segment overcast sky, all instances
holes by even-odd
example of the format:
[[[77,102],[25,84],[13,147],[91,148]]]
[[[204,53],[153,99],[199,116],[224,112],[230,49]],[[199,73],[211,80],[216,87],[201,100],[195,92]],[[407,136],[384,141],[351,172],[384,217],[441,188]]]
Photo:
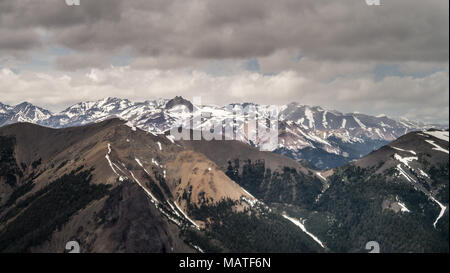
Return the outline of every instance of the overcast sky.
[[[201,96],[203,102],[221,105],[232,102],[251,102],[271,104],[283,104],[295,101],[303,104],[320,106],[345,112],[358,112],[449,124],[449,0],[381,0],[381,6],[368,6],[365,0],[220,0],[80,0],[80,6],[67,6],[64,0],[0,0],[0,103],[16,104],[25,100],[55,111],[80,101],[100,99],[109,96],[140,100],[172,97],[179,94],[190,100],[194,96]]]

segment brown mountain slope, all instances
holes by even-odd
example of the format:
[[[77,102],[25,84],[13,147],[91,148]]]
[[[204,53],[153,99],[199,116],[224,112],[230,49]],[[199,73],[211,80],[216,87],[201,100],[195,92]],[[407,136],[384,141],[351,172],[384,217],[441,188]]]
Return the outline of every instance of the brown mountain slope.
[[[199,196],[214,203],[229,198],[237,202],[236,207],[239,211],[249,205],[240,198],[251,200],[255,199],[226,176],[216,165],[203,155],[192,151],[183,152],[183,148],[162,135],[158,136],[139,130],[117,119],[112,119],[87,126],[55,130],[30,124],[16,124],[0,128],[1,159],[4,175],[0,175],[0,251],[35,251],[56,252],[63,251],[63,241],[77,238],[85,251],[112,252],[180,252],[193,251],[192,246],[187,245],[179,233],[180,228],[204,226],[202,222],[191,219],[187,210],[188,202],[199,205]],[[187,201],[182,195],[187,189],[193,199]],[[48,209],[56,212],[49,215],[50,220],[43,220]],[[35,229],[21,228],[27,223]],[[39,234],[38,239],[32,234]]]
[[[303,173],[307,173],[308,169],[303,166],[298,162],[285,156],[270,152],[263,152],[258,149],[238,141],[233,140],[229,141],[220,141],[214,140],[208,141],[203,140],[199,141],[181,141],[182,145],[187,148],[201,153],[205,155],[224,170],[228,167],[228,161],[232,161],[237,158],[245,161],[249,159],[253,161],[264,160],[267,167],[273,170],[281,169],[284,167],[294,168]]]

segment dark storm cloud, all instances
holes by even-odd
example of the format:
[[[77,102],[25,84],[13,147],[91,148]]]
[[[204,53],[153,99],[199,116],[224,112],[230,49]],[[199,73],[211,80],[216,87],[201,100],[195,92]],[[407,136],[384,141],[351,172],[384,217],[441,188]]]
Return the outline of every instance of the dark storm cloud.
[[[18,50],[27,50],[40,45],[40,40],[38,35],[34,32],[30,30],[25,30],[17,32],[13,30],[4,29],[0,29],[0,37],[8,37],[5,39],[0,39],[0,49],[5,50],[9,50],[13,51]]]
[[[297,49],[307,56],[330,61],[352,60],[359,61],[370,60],[385,61],[432,61],[445,62],[448,58],[448,1],[436,0],[398,0],[382,1],[382,6],[367,6],[364,0],[331,1],[327,0],[319,1],[285,0],[275,1],[258,0],[196,1],[167,0],[137,1],[102,0],[81,0],[81,6],[67,7],[63,0],[14,0],[1,0],[0,5],[0,31],[15,29],[17,37],[3,36],[15,41],[0,43],[0,51],[17,44],[18,49],[27,49],[38,45],[35,39],[18,39],[30,34],[31,29],[42,28],[50,33],[49,44],[56,44],[83,52],[107,55],[127,48],[137,57],[178,56],[187,59],[223,59],[263,57],[283,49]]]
[[[119,20],[122,11],[121,4],[124,1],[116,0],[81,0],[82,5],[69,7],[64,0],[2,0],[3,3],[0,3],[0,8],[5,7],[6,11],[0,13],[0,19],[3,27],[15,29],[41,27],[52,29],[66,27],[78,24],[92,24],[101,20]]]
[[[67,6],[64,0],[0,0],[0,96],[4,102],[17,103],[26,100],[33,100],[56,108],[83,100],[114,96],[142,99],[180,95],[187,97],[200,96],[212,103],[220,104],[237,101],[251,101],[261,103],[286,103],[297,101],[305,104],[320,105],[343,111],[357,111],[375,114],[402,115],[417,119],[448,123],[449,0],[381,0],[382,6],[369,6],[362,0],[91,0],[80,0],[81,6]],[[254,69],[248,69],[249,60],[255,63]]]

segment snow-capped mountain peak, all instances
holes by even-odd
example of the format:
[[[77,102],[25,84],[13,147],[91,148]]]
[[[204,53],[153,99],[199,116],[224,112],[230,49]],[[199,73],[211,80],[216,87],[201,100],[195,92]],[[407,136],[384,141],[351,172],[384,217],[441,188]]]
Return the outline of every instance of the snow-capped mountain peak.
[[[392,119],[385,115],[373,116],[357,113],[342,113],[338,111],[325,109],[319,106],[309,106],[294,102],[286,105],[279,106],[278,147],[274,151],[296,159],[309,159],[317,168],[326,168],[344,164],[365,155],[387,143],[411,131],[437,127],[402,119]],[[268,117],[268,105],[260,105],[252,103],[234,103],[226,106],[204,105],[193,105],[188,99],[178,96],[171,99],[164,99],[148,100],[141,102],[134,102],[127,99],[109,97],[95,101],[88,101],[75,104],[55,114],[26,102],[14,106],[10,106],[0,103],[0,126],[17,122],[29,122],[55,128],[77,126],[101,121],[113,117],[117,117],[128,121],[135,126],[144,130],[154,133],[162,133],[176,126],[190,124],[195,115],[201,115],[202,123],[193,128],[197,130],[201,127],[211,126],[215,123],[230,120],[235,120],[236,132],[236,139],[255,146],[260,144],[259,140],[252,141],[246,133],[242,133],[246,125],[245,111],[238,110],[248,107],[257,109],[258,113]]]
[[[38,123],[51,117],[52,113],[49,111],[39,107],[35,106],[28,102],[24,102],[14,106],[10,106],[6,105],[0,103],[0,114],[3,114],[0,117],[0,124],[7,124],[19,122],[23,122]]]

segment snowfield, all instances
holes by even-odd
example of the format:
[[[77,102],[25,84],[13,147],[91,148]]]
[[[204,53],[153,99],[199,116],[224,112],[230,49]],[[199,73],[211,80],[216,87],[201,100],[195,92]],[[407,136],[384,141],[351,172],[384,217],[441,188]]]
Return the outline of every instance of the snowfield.
[[[449,132],[447,131],[424,131],[425,134],[430,135],[436,138],[449,142]]]

